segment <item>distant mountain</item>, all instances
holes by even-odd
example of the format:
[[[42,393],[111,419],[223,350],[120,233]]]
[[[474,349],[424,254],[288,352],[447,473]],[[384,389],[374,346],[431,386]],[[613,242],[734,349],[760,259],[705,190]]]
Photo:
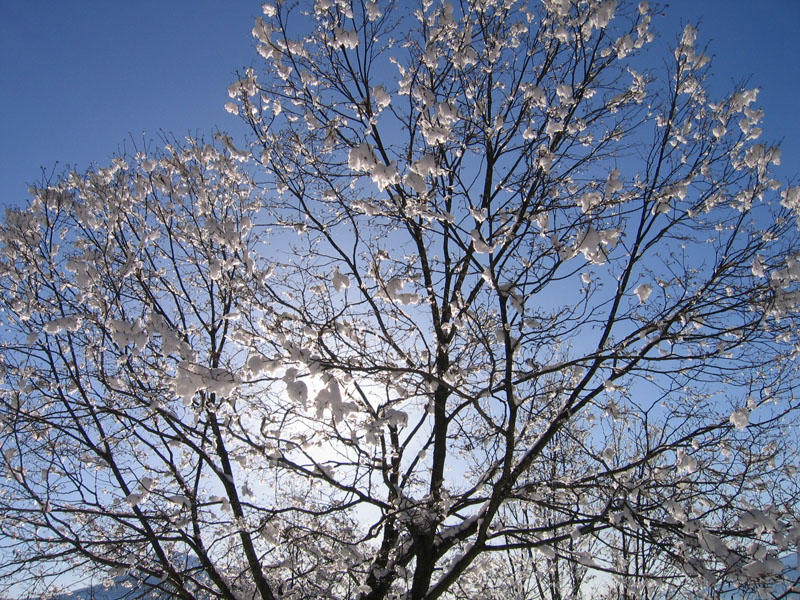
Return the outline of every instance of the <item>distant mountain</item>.
[[[145,585],[131,577],[124,576],[115,579],[113,585],[108,586],[100,584],[77,589],[70,592],[49,596],[47,600],[165,600],[171,596]],[[41,600],[37,598],[29,598],[26,600]]]

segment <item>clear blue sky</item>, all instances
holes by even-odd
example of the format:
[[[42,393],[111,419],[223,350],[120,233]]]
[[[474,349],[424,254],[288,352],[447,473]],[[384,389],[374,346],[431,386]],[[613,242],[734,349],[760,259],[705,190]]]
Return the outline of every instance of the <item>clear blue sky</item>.
[[[222,109],[235,71],[257,61],[250,34],[254,17],[260,13],[260,3],[243,0],[77,0],[61,1],[29,0],[0,0],[0,113],[2,120],[0,151],[0,207],[23,205],[28,183],[39,181],[41,169],[61,171],[66,164],[83,170],[93,162],[103,164],[131,138],[157,140],[161,131],[181,136],[191,133],[210,135],[216,128],[235,132],[243,130],[238,120]],[[784,179],[800,172],[800,120],[796,114],[800,99],[800,0],[675,0],[662,11],[668,16],[655,22],[662,38],[672,42],[684,23],[701,21],[699,43],[708,42],[715,57],[715,81],[722,90],[750,75],[751,85],[760,87],[759,105],[766,109],[765,140],[783,140],[783,164],[778,173]]]

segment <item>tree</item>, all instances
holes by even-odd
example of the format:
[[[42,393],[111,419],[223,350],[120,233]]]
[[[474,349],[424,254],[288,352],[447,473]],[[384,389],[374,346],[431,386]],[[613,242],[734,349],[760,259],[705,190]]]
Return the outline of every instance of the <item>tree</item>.
[[[710,60],[695,47],[696,30],[689,25],[661,71],[646,56],[652,14],[646,3],[546,0],[541,5],[510,2],[391,4],[342,0],[265,5],[253,31],[264,63],[231,86],[228,110],[240,114],[253,130],[248,151],[221,133],[214,145],[192,140],[120,157],[109,166],[42,184],[25,210],[8,211],[1,230],[3,480],[0,484],[1,574],[13,589],[41,594],[60,581],[126,575],[179,598],[388,598],[577,597],[674,598],[751,587],[766,594],[786,584],[783,557],[798,546],[797,419],[800,188],[783,187],[769,174],[781,151],[761,141],[755,90],[740,88],[717,100],[704,89]]]

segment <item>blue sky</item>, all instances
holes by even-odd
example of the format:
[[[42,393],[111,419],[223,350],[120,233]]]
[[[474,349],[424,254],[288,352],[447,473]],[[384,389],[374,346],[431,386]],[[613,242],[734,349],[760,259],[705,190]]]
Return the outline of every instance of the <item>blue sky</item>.
[[[67,165],[83,170],[93,162],[104,164],[122,147],[131,148],[131,140],[158,140],[160,133],[209,135],[217,128],[236,133],[244,130],[237,119],[223,111],[227,87],[235,78],[234,72],[257,61],[250,34],[254,17],[260,13],[259,3],[242,0],[142,0],[124,2],[116,0],[72,0],[68,2],[0,0],[0,113],[2,120],[0,151],[0,206],[23,206],[28,184],[40,180],[42,170],[60,172]],[[797,40],[800,29],[800,0],[673,0],[655,25],[665,41],[673,41],[684,23],[701,21],[699,43],[708,42],[714,57],[715,83],[721,91],[750,76],[750,85],[762,88],[758,104],[766,110],[765,140],[783,140],[783,164],[777,172],[784,180],[800,172],[800,120],[796,114],[800,98],[800,51]]]

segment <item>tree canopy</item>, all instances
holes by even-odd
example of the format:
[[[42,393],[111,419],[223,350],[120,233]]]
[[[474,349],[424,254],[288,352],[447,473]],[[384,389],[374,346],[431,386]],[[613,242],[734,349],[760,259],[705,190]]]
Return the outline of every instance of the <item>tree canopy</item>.
[[[177,598],[277,599],[594,598],[676,598],[751,589],[773,598],[798,584],[785,559],[800,542],[797,418],[800,282],[800,189],[777,182],[769,172],[781,150],[763,141],[756,90],[739,88],[715,98],[705,88],[711,65],[688,25],[670,55],[650,57],[651,11],[647,3],[574,0],[389,3],[355,0],[266,3],[253,31],[261,61],[230,87],[227,108],[250,124],[251,139],[168,140],[82,174],[73,171],[35,188],[27,208],[7,211],[0,233],[0,419],[4,480],[0,481],[0,590],[43,595],[64,582],[120,578]]]

